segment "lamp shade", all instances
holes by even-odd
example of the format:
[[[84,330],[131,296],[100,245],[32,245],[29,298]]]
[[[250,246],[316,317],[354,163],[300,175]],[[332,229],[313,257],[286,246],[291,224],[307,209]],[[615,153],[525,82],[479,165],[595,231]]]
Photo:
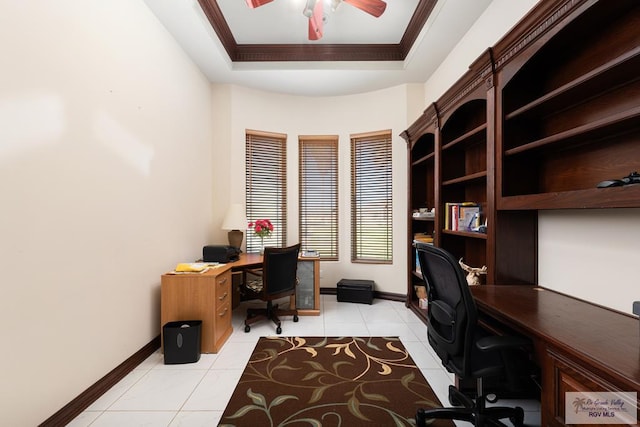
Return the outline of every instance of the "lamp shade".
[[[221,229],[226,230],[241,230],[243,231],[247,229],[247,221],[244,206],[240,204],[235,203],[230,205],[224,218]]]

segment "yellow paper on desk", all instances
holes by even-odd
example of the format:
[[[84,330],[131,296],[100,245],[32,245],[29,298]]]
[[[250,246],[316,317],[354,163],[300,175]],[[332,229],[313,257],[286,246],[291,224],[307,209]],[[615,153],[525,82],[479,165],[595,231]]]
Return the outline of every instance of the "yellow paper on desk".
[[[202,263],[180,263],[176,266],[175,271],[178,272],[201,272],[209,267],[206,264]]]

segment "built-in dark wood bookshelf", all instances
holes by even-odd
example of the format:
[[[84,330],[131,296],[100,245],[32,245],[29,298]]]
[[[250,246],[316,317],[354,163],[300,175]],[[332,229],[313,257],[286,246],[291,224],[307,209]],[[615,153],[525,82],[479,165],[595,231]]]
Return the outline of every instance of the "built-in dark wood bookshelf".
[[[601,189],[596,187],[600,181],[623,178],[640,168],[640,34],[638,28],[638,1],[622,0],[611,2],[572,2],[582,4],[562,17],[566,20],[545,32],[547,43],[532,43],[518,52],[518,56],[526,58],[526,63],[511,59],[497,70],[499,81],[497,103],[501,119],[497,123],[497,149],[500,174],[497,181],[499,210],[535,209],[630,207],[637,206],[640,199],[640,186]],[[508,57],[509,48],[502,53]]]
[[[428,108],[402,135],[409,147],[409,190],[408,271],[407,306],[416,306],[415,286],[420,283],[420,276],[415,270],[415,252],[413,235],[432,231],[435,244],[446,249],[469,265],[488,267],[485,284],[537,284],[537,211],[550,209],[617,208],[640,207],[640,184],[597,189],[599,181],[620,179],[640,169],[640,3],[634,0],[599,1],[595,0],[550,0],[541,2],[495,45],[485,51],[456,83]],[[454,231],[445,227],[445,203],[476,202],[481,206],[482,223],[486,222],[486,232]],[[433,222],[412,218],[412,212],[421,207],[436,207],[436,214]]]
[[[434,243],[474,266],[488,265],[484,283],[494,285],[537,284],[538,211],[554,209],[640,208],[640,183],[599,189],[598,182],[622,178],[640,169],[640,4],[638,0],[542,0],[507,34],[473,63],[466,74],[427,109],[402,135],[409,147],[409,215],[424,204],[436,208],[435,220],[427,225],[410,218],[407,247],[409,252],[407,305],[425,319],[426,310],[416,309],[415,287],[420,284],[420,275],[415,270],[414,233],[433,228]],[[573,365],[572,356],[556,348],[538,348],[537,354],[546,384],[561,384],[562,391],[599,389],[605,383],[613,390],[620,379],[599,377],[600,373],[581,367],[555,364],[558,354]],[[479,203],[487,225],[485,233],[452,230],[445,227],[446,203],[468,201]],[[560,394],[544,396],[543,425],[563,425],[564,415]]]

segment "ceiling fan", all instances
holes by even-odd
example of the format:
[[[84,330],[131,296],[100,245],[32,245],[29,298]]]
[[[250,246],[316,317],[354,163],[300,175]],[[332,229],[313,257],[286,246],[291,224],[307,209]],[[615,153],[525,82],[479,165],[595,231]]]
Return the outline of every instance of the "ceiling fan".
[[[308,36],[309,40],[318,40],[322,38],[323,32],[323,24],[327,16],[324,13],[324,0],[308,0],[302,13],[309,19],[308,30]],[[377,18],[382,15],[386,8],[386,2],[382,0],[329,0],[331,9],[334,12],[341,2],[347,3]],[[247,5],[251,8],[257,8],[273,1],[274,0],[246,0]]]

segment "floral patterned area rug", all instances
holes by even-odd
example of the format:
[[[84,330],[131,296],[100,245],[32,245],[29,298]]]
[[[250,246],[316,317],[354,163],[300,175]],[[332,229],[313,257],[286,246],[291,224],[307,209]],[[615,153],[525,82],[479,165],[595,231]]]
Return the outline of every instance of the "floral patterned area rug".
[[[415,426],[415,413],[420,408],[438,407],[442,406],[399,339],[395,337],[261,337],[258,342],[223,414],[219,426]],[[454,426],[449,420],[437,420],[432,426]]]

